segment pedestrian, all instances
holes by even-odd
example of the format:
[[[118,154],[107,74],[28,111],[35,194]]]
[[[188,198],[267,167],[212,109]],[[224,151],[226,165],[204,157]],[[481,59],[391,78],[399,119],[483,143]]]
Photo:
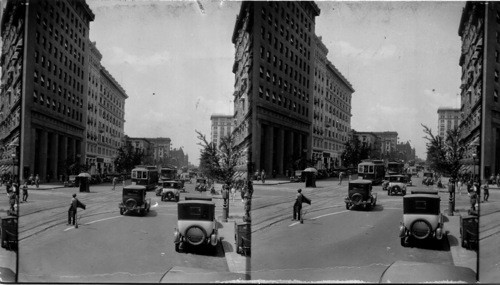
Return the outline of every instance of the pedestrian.
[[[15,209],[16,201],[17,203],[18,199],[17,193],[14,186],[13,187],[13,188],[9,195],[10,211],[10,215],[14,215],[16,214]]]
[[[297,190],[298,193],[297,193],[293,208],[293,216],[292,221],[297,220],[301,220],[301,217],[302,203],[306,203],[310,204],[310,200],[307,198],[301,193],[303,191],[300,189]]]
[[[38,173],[35,178],[36,189],[37,188],[39,188],[40,179]]]
[[[495,177],[493,173],[490,177],[489,182],[488,180],[486,184],[494,184]]]
[[[114,192],[117,183],[117,179],[118,180],[116,176],[114,176],[113,179],[112,183],[113,181],[113,189],[112,189]]]
[[[85,204],[81,203],[76,197],[78,195],[74,194],[72,196],[71,204],[68,211],[68,225],[75,225],[76,221],[77,208],[81,208],[85,210],[86,207]]]
[[[23,191],[22,201],[25,202],[27,202],[28,194],[28,184],[29,183],[25,182],[22,189]]]
[[[462,195],[461,191],[463,182],[462,181],[461,177],[459,180],[458,178],[457,185],[458,191],[460,195]]]
[[[483,202],[484,202],[488,201],[489,195],[489,187],[487,183],[483,186],[484,195],[483,198]]]
[[[339,172],[339,185],[341,185],[343,176],[343,172]]]
[[[230,190],[232,200],[234,203],[235,192],[236,194],[236,188],[239,187],[239,183],[240,184],[238,180],[237,182],[233,183],[233,184]]]
[[[500,187],[500,173],[497,173],[496,178],[496,183],[494,183],[498,186],[496,187]]]
[[[476,211],[476,207],[475,206],[477,202],[477,193],[473,190],[468,193],[468,194],[470,198],[470,202],[471,208],[472,211]]]
[[[266,173],[265,175],[265,170],[263,169],[261,173],[261,177],[262,183],[265,183]]]
[[[122,176],[122,182],[124,188],[125,186],[125,176]]]

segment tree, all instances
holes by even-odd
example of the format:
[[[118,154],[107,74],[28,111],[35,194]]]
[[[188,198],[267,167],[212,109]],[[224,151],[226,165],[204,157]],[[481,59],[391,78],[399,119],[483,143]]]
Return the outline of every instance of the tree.
[[[118,149],[118,156],[116,157],[114,162],[116,171],[119,173],[129,173],[137,165],[141,164],[144,157],[144,152],[134,150],[133,146],[129,144],[130,145],[123,146]]]
[[[448,130],[444,139],[440,136],[434,136],[431,129],[422,124],[426,136],[422,137],[428,141],[427,146],[427,161],[432,169],[437,172],[455,179],[457,178],[461,165],[460,161],[463,159],[466,152],[466,146],[460,139],[460,133],[458,128]]]
[[[202,146],[201,153],[199,170],[208,178],[217,181],[229,182],[231,185],[234,181],[234,177],[236,172],[236,167],[239,161],[245,153],[243,150],[239,150],[235,148],[234,136],[230,135],[221,138],[220,144],[218,147],[212,142],[208,142],[205,135],[198,131],[197,132],[199,141],[198,145]]]
[[[369,147],[361,143],[355,134],[350,140],[345,143],[345,148],[341,155],[342,164],[347,167],[351,166],[355,166],[359,164],[362,160],[370,157],[371,151]]]

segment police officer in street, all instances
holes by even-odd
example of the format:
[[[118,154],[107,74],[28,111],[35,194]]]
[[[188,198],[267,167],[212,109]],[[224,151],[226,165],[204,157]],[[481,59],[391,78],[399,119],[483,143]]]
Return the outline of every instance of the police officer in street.
[[[86,206],[82,203],[75,197],[78,195],[74,194],[73,193],[70,207],[68,211],[68,225],[75,225],[76,220],[77,208],[81,208],[85,210]]]
[[[298,192],[296,196],[295,202],[293,208],[293,219],[291,220],[301,220],[301,217],[302,203],[305,203],[310,204],[310,200],[307,198],[301,193],[302,191],[303,190],[299,189],[296,191]]]

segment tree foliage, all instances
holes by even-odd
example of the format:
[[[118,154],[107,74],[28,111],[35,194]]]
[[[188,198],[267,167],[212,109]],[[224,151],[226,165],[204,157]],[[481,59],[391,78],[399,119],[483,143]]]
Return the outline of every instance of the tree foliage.
[[[144,153],[139,151],[135,150],[132,145],[128,144],[130,145],[123,146],[118,149],[118,156],[116,157],[114,162],[116,171],[119,173],[128,173],[137,165],[141,164],[144,157]]]
[[[466,150],[466,146],[460,139],[460,133],[458,128],[448,130],[444,139],[440,136],[434,136],[431,129],[422,124],[426,136],[422,137],[427,140],[427,161],[432,169],[437,172],[450,177],[455,178],[457,177],[461,166],[460,162],[464,157]]]
[[[217,181],[228,182],[232,184],[233,182],[236,171],[236,166],[244,154],[244,152],[235,148],[234,136],[230,135],[221,138],[220,145],[217,147],[213,142],[208,142],[205,135],[198,131],[196,131],[199,141],[198,145],[202,146],[200,157],[200,163],[199,170],[208,178]]]
[[[345,148],[341,155],[342,165],[347,167],[352,166],[356,166],[364,159],[370,158],[371,151],[369,147],[361,143],[355,134],[350,140],[345,143]]]

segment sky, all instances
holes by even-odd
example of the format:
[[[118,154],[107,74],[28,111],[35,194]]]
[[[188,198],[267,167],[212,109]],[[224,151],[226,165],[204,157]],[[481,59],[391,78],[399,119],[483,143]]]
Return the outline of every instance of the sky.
[[[96,17],[90,27],[90,36],[103,56],[101,63],[123,87],[129,96],[125,104],[125,134],[132,137],[170,137],[174,148],[182,147],[191,162],[198,165],[200,150],[196,129],[210,138],[210,115],[215,114],[233,114],[234,75],[232,71],[235,50],[231,40],[235,22],[241,3],[224,1],[104,1],[86,0]],[[425,142],[421,124],[429,126],[436,133],[438,123],[437,108],[441,106],[460,108],[461,69],[458,64],[461,47],[458,27],[464,2],[338,2],[316,1],[322,12],[316,19],[316,32],[329,50],[327,57],[349,81],[355,90],[353,94],[351,127],[357,131],[397,131],[401,142],[409,141],[420,158],[425,158]]]

